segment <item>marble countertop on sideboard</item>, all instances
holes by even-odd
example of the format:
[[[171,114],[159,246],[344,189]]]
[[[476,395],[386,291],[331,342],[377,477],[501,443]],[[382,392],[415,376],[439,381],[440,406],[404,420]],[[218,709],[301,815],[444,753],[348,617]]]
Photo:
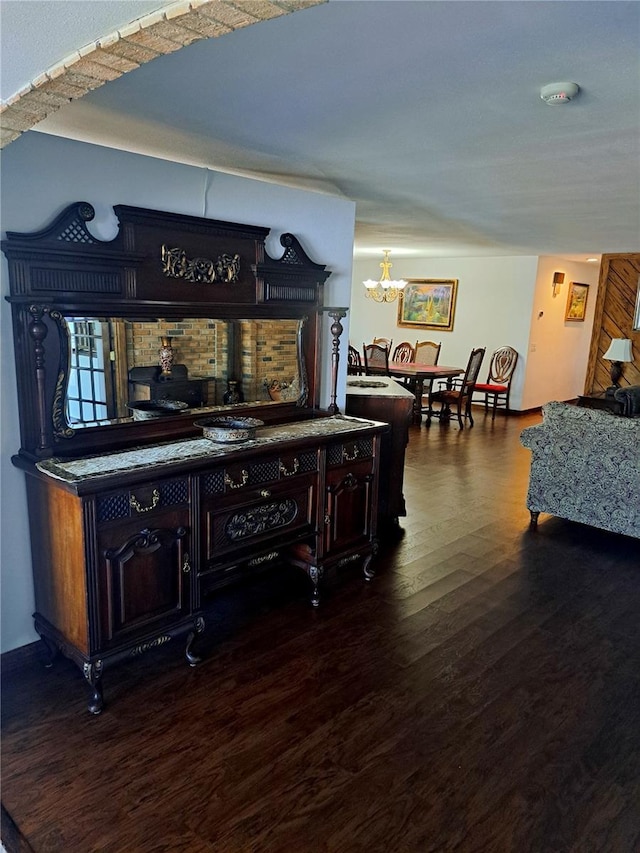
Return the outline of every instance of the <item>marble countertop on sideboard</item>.
[[[246,450],[263,447],[271,444],[308,438],[347,435],[365,427],[386,426],[382,423],[341,415],[330,417],[308,420],[260,428],[254,439],[235,444],[215,443],[205,438],[187,439],[76,459],[60,459],[54,457],[37,463],[36,468],[46,475],[70,484],[127,473],[142,469],[193,460],[230,457]]]

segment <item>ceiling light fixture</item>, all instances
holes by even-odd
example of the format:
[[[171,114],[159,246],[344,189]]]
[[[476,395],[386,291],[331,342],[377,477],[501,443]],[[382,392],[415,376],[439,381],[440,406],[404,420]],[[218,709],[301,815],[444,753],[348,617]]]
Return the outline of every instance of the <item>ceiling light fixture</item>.
[[[382,272],[381,278],[377,281],[370,279],[363,282],[366,292],[366,296],[373,299],[377,302],[392,302],[396,300],[399,294],[405,287],[407,283],[405,280],[394,280],[390,278],[389,272],[392,265],[389,260],[390,250],[383,250],[384,258],[380,265]]]
[[[557,105],[566,104],[576,97],[579,91],[579,87],[576,83],[568,82],[561,82],[548,84],[542,87],[540,91],[540,96],[543,101],[550,105]]]

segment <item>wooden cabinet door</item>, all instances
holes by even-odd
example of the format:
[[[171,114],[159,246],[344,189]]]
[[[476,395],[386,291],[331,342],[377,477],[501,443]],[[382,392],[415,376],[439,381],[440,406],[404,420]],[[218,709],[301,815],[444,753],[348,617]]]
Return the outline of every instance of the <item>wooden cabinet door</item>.
[[[136,638],[167,630],[193,612],[191,540],[188,507],[173,506],[157,507],[147,504],[137,516],[110,522],[99,526],[97,540],[97,604],[99,633],[98,644],[102,651],[135,642]],[[133,492],[133,505],[143,506]],[[156,489],[155,494],[165,493],[160,489]]]
[[[331,557],[334,553],[347,552],[351,549],[358,548],[371,541],[372,533],[373,503],[373,489],[374,479],[371,461],[365,461],[348,466],[330,470],[327,475],[325,495],[324,543],[325,557]]]

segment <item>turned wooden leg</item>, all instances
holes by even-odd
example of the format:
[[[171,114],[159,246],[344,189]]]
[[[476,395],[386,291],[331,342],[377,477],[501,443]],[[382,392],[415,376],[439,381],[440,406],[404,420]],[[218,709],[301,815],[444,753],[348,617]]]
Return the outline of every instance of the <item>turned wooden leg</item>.
[[[46,669],[52,668],[55,661],[60,651],[58,647],[54,642],[44,635],[40,634],[40,638],[46,651],[46,660],[44,665]]]
[[[533,531],[537,530],[538,519],[541,512],[530,510],[530,522],[529,529]]]
[[[104,703],[103,698],[102,680],[103,664],[102,660],[98,660],[93,663],[87,662],[83,666],[83,674],[91,690],[91,694],[88,705],[88,710],[92,715],[97,715],[102,712]]]
[[[320,603],[319,588],[323,575],[323,568],[315,566],[310,566],[308,569],[308,574],[313,586],[311,599],[311,603],[314,608],[318,607]]]
[[[194,630],[188,634],[185,652],[185,656],[190,666],[194,667],[202,661],[202,657],[193,651],[193,646],[199,635],[201,635],[204,631],[205,623],[203,617],[198,617],[194,624]]]
[[[374,555],[375,554],[371,554],[366,557],[363,564],[363,569],[364,577],[367,582],[371,581],[375,576],[375,569],[371,566]]]
[[[56,658],[60,652],[59,646],[49,637],[39,621],[38,614],[34,614],[34,628],[41,640],[46,654],[46,660],[44,664],[45,668],[51,668]]]

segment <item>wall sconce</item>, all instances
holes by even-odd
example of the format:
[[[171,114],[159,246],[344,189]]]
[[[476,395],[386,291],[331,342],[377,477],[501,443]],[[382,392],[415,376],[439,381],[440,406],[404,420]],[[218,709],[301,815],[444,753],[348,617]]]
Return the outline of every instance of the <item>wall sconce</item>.
[[[560,286],[564,281],[565,277],[565,273],[559,272],[554,272],[553,277],[553,295],[554,297],[558,295],[560,291]]]
[[[612,384],[606,391],[607,395],[612,396],[615,391],[620,387],[620,382],[623,372],[623,362],[633,362],[632,344],[630,339],[612,339],[608,349],[603,358],[611,361],[610,373]]]

